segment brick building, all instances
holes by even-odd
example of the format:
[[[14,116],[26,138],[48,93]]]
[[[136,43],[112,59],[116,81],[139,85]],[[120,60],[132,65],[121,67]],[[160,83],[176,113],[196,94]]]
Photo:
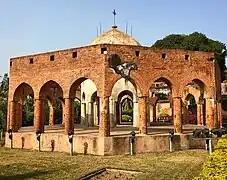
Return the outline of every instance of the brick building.
[[[156,116],[156,111],[157,97],[152,95],[153,90],[158,82],[165,83],[168,87],[170,92],[168,98],[168,100],[171,105],[175,133],[182,133],[182,126],[185,121],[189,95],[194,97],[197,109],[197,123],[211,128],[220,126],[221,120],[221,103],[220,70],[218,66],[214,61],[214,54],[209,52],[187,51],[175,49],[155,49],[143,46],[130,36],[120,31],[114,26],[111,30],[102,34],[94,40],[88,46],[12,58],[10,60],[9,104],[8,107],[8,129],[12,129],[14,134],[21,133],[22,119],[22,108],[24,99],[28,96],[34,98],[34,128],[33,132],[40,131],[45,134],[44,118],[44,104],[48,102],[50,108],[49,113],[49,124],[54,125],[54,107],[57,99],[61,101],[62,109],[62,121],[66,135],[70,131],[74,131],[74,102],[77,97],[81,103],[81,123],[85,125],[99,127],[99,137],[109,137],[111,134],[111,128],[120,123],[119,116],[119,96],[122,98],[127,96],[133,103],[133,126],[138,128],[141,135],[147,134],[147,128]]]

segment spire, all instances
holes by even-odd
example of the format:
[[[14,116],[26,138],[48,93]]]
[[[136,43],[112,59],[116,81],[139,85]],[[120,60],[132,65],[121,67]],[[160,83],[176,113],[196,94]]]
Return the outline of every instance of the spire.
[[[116,27],[117,29],[117,27],[115,23],[115,17],[117,13],[116,14],[115,8],[112,13],[113,13],[114,17],[114,25],[111,27],[115,29]]]

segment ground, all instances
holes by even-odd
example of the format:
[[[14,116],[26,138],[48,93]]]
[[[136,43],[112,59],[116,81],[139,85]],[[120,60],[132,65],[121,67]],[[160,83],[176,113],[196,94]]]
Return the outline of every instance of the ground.
[[[208,153],[204,150],[194,150],[180,151],[171,153],[167,152],[163,153],[159,153],[139,154],[131,156],[129,155],[107,156],[78,155],[70,156],[66,153],[50,152],[40,152],[25,150],[0,148],[0,179],[10,179],[14,180],[25,179],[56,179],[54,180],[63,179],[77,179],[93,171],[105,168],[110,168],[139,171],[144,173],[138,175],[137,179],[150,179],[159,180],[184,179],[186,180],[198,175],[202,168],[202,165],[208,156]],[[118,176],[117,179],[125,179]]]

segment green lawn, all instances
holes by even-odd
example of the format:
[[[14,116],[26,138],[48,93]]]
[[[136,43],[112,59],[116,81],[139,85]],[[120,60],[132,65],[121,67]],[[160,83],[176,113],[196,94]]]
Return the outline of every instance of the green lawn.
[[[72,179],[76,179],[92,171],[107,167],[129,170],[135,170],[144,172],[143,174],[136,178],[137,179],[165,180],[190,179],[198,175],[202,168],[202,164],[208,156],[207,152],[203,150],[195,150],[181,151],[170,153],[158,153],[140,154],[132,156],[128,155],[108,156],[77,155],[71,156],[65,153],[37,152],[33,151],[13,149],[13,150],[2,148],[0,148],[0,179],[10,179],[14,180],[27,179],[52,179],[56,180],[65,179],[63,180]]]

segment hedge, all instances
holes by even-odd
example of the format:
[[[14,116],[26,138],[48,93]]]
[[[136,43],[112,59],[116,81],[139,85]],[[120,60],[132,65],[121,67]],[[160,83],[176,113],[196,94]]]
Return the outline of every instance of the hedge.
[[[205,163],[201,172],[200,173],[199,177],[194,178],[194,180],[226,180],[227,178],[227,137],[224,137],[220,139],[217,144],[214,148],[214,152],[210,155]]]
[[[129,122],[132,121],[132,117],[128,115],[122,115],[122,121],[128,122],[129,120]]]

